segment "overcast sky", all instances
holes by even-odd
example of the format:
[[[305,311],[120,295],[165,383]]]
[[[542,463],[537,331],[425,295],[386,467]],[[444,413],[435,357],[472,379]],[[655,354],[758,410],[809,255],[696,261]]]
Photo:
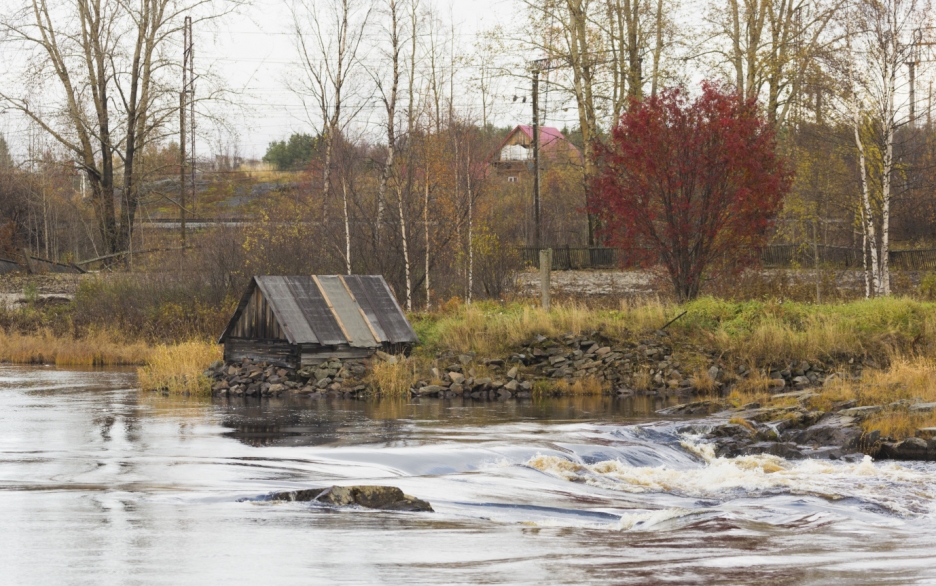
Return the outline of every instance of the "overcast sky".
[[[283,139],[295,132],[315,132],[298,99],[287,87],[286,80],[295,75],[296,52],[287,0],[250,0],[239,12],[211,25],[195,26],[195,66],[197,74],[210,73],[222,80],[232,90],[238,107],[226,107],[222,102],[204,106],[214,113],[220,113],[236,131],[236,140],[221,133],[204,118],[200,120],[198,149],[201,156],[219,150],[219,136],[229,144],[235,140],[242,156],[261,158],[271,141]],[[422,0],[421,6],[434,5],[442,20],[455,22],[456,41],[463,49],[470,50],[479,32],[509,20],[518,5],[518,0]],[[17,158],[25,157],[31,137],[35,144],[52,144],[49,138],[28,125],[25,120],[14,112],[0,113],[0,131],[7,139]],[[512,124],[525,113],[529,118],[529,104],[524,105],[518,97],[518,103],[501,103],[501,124]],[[376,128],[378,104],[372,103],[360,119],[361,125]],[[5,45],[2,66],[12,76],[17,55]],[[20,0],[0,0],[0,5],[6,13]],[[477,99],[463,92],[460,107],[474,107],[467,100]],[[513,95],[523,90],[512,82],[503,91]],[[196,90],[203,98],[209,84],[202,82]],[[181,39],[172,39],[173,44],[181,45]]]
[[[247,107],[245,114],[232,109],[227,114],[236,122],[240,135],[238,139],[242,154],[251,157],[261,157],[270,141],[286,138],[293,132],[313,132],[299,100],[286,87],[286,78],[294,73],[295,51],[289,11],[283,0],[256,0],[240,15],[230,17],[218,31],[200,39],[203,46],[196,47],[196,69],[209,67],[225,79],[232,89],[243,90],[246,94],[240,102]],[[453,18],[461,47],[470,48],[478,33],[510,18],[517,5],[516,0],[438,0],[436,5],[446,21]],[[530,109],[518,100],[518,104],[502,105],[500,123],[505,124]],[[522,88],[514,88],[515,82],[503,90],[508,93],[518,93]],[[377,123],[376,115],[370,115]],[[363,112],[365,120],[369,113]]]

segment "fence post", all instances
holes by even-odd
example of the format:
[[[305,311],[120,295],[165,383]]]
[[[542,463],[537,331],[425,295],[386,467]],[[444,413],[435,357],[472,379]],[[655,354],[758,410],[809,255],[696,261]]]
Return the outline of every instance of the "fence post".
[[[23,248],[22,251],[24,258],[24,266],[28,274],[34,274],[36,271],[31,259],[29,250],[27,248]]]
[[[550,307],[550,286],[552,259],[553,250],[551,248],[539,250],[540,281],[541,295],[541,303],[544,310],[549,311]]]

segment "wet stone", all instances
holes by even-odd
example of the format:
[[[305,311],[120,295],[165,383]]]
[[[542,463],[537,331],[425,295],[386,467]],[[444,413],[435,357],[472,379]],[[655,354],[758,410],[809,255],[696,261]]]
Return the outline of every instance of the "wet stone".
[[[398,487],[376,486],[335,486],[328,488],[321,488],[273,493],[267,496],[264,500],[281,501],[294,501],[307,502],[311,501],[338,506],[358,506],[372,509],[394,511],[425,512],[433,512],[431,505],[426,501],[404,494]]]
[[[925,440],[936,439],[936,427],[918,428],[915,433],[915,437]]]

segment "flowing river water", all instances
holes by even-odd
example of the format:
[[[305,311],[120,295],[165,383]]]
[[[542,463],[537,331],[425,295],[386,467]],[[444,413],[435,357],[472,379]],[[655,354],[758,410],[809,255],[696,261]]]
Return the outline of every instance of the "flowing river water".
[[[592,397],[534,402],[470,403],[433,400],[416,403],[297,399],[233,401],[168,397],[136,391],[133,371],[79,371],[0,366],[0,584],[454,584],[922,584],[936,581],[936,463],[789,461],[766,455],[721,460],[693,435],[677,433],[693,420],[655,417],[661,400]],[[268,492],[338,484],[388,484],[431,503],[436,513],[403,513],[254,500]]]

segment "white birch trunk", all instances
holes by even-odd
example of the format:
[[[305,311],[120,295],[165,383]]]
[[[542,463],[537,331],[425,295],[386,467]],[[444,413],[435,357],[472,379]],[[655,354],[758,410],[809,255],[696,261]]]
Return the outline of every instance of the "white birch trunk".
[[[412,311],[412,299],[411,270],[410,261],[408,251],[408,243],[404,210],[403,195],[401,187],[398,186],[397,189],[399,214],[405,272],[406,298],[406,303],[407,311]]]
[[[889,228],[890,204],[892,189],[894,138],[896,122],[895,101],[897,68],[899,67],[900,55],[896,26],[896,19],[892,23],[892,37],[889,46],[893,52],[885,67],[886,72],[884,130],[886,144],[885,149],[882,172],[882,202],[880,268],[878,295],[890,295],[889,258]]]
[[[870,246],[871,270],[873,285],[873,290],[876,294],[880,290],[879,281],[879,263],[877,245],[870,196],[870,187],[867,176],[866,155],[860,132],[860,116],[858,106],[857,96],[853,94],[852,103],[855,144],[859,153],[859,162],[862,190],[862,224],[864,237]]]
[[[428,158],[427,161],[424,189],[424,215],[425,237],[425,280],[426,310],[431,310],[430,279],[430,241],[429,212],[429,186],[430,184]]]
[[[351,259],[351,245],[350,232],[349,213],[348,202],[347,183],[343,173],[342,175],[342,184],[343,206],[344,217],[345,239],[345,248],[346,268],[348,276],[352,274]]]
[[[467,304],[470,305],[472,300],[473,280],[473,199],[471,189],[471,174],[470,169],[471,157],[469,152],[467,157],[466,174],[466,193],[468,200],[468,275]]]
[[[868,241],[866,225],[864,218],[864,212],[862,208],[860,216],[862,229],[862,263],[865,279],[865,297],[870,299],[872,288],[872,280],[870,267],[868,261]]]

